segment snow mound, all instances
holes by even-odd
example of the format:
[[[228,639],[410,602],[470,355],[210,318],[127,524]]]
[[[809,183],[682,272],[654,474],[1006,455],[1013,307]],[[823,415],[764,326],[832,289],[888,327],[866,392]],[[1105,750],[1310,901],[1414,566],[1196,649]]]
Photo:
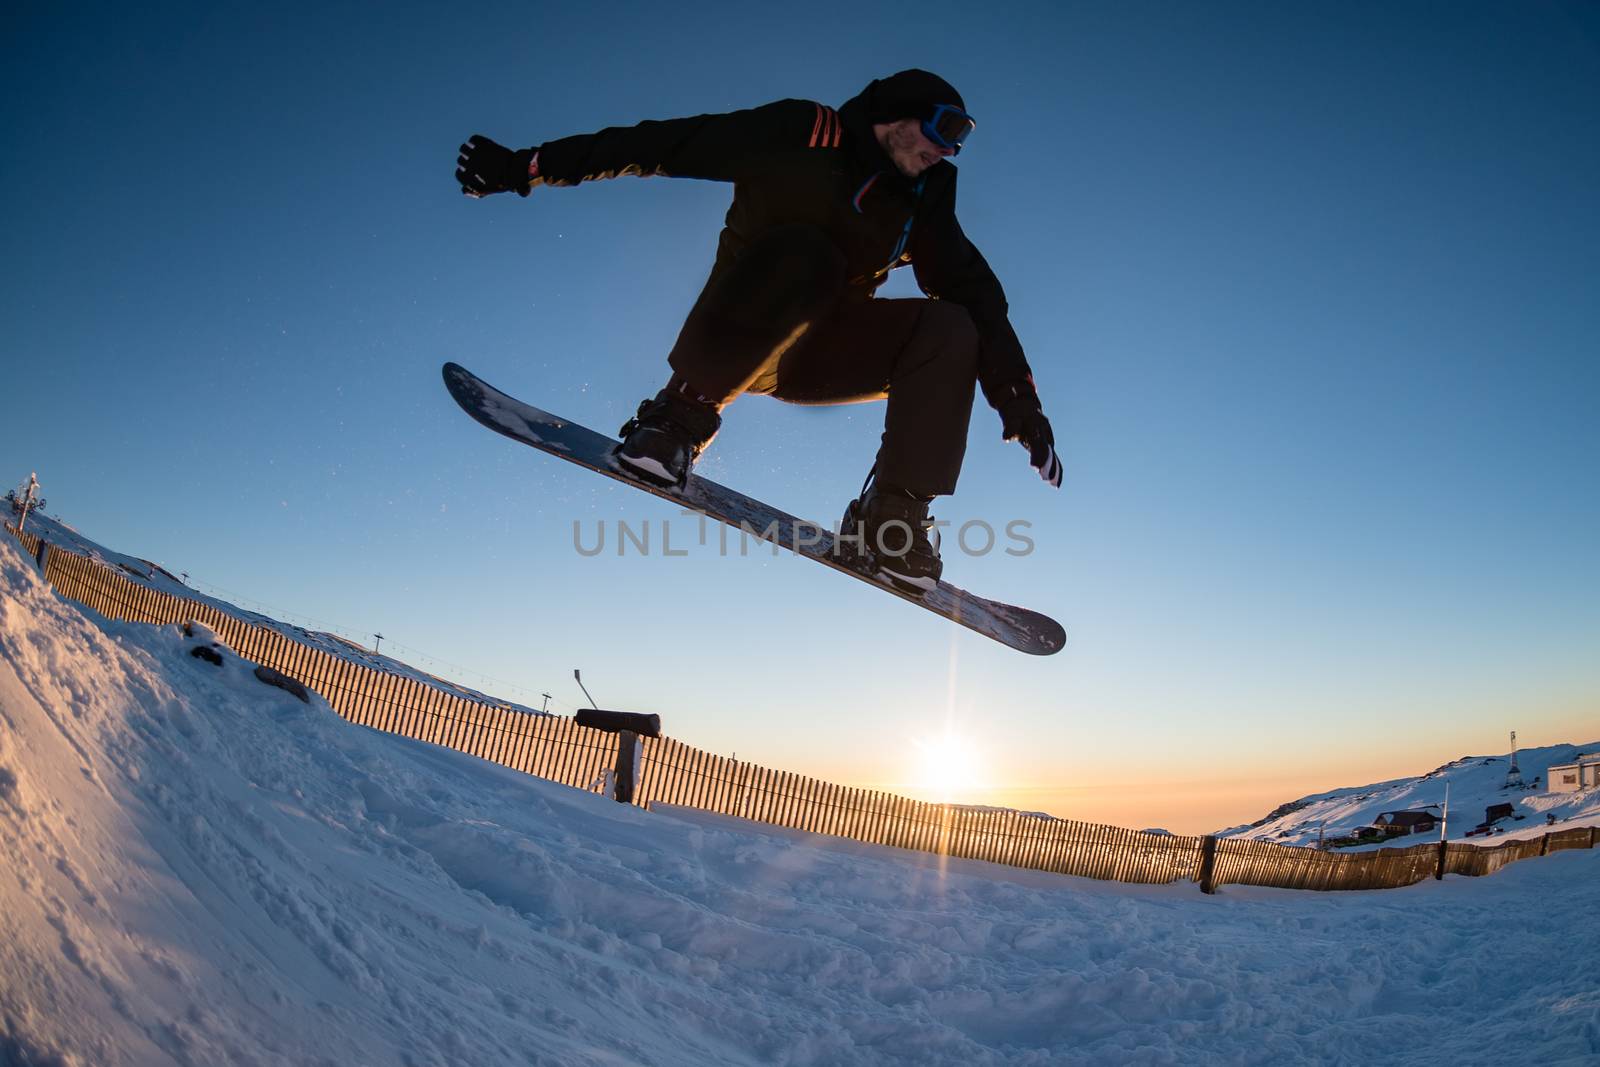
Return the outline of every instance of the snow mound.
[[[751,827],[732,819],[644,812],[427,745],[363,729],[257,680],[248,664],[219,648],[220,666],[191,655],[199,642],[172,628],[114,624],[57,599],[8,539],[0,539],[0,893],[0,1063],[65,1065],[270,1064],[924,1064],[1472,1062],[1484,1048],[1512,1048],[1534,1062],[1579,1063],[1600,1054],[1600,991],[1580,961],[1600,957],[1600,852],[1566,852],[1481,879],[1454,878],[1381,893],[1317,894],[1231,887],[1210,898],[1188,885],[1141,887],[1091,882]]]

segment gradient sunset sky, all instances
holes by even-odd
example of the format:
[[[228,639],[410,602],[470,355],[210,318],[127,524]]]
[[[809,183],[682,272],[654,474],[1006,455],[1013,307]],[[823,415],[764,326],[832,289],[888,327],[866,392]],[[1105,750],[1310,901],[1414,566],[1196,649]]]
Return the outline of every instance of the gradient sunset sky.
[[[920,767],[948,730],[971,761],[956,800],[1010,804],[1077,818],[1195,832],[1251,820],[1301,794],[1428,771],[1455,756],[1504,751],[1511,728],[1526,745],[1600,740],[1600,5],[1589,3],[1245,3],[887,4],[23,4],[3,21],[5,249],[0,304],[7,401],[0,423],[0,482],[38,472],[52,511],[108,547],[152,559],[239,603],[391,648],[416,666],[562,713],[585,704],[573,667],[604,706],[660,713],[670,734],[694,745],[835,781],[934,795]],[[961,221],[1003,281],[1067,465],[1063,491],[1047,490],[980,401],[960,491],[934,508],[942,519],[1032,523],[1030,556],[946,554],[949,581],[1059,617],[1070,637],[1060,656],[1030,659],[788,554],[721,558],[671,506],[488,434],[454,408],[437,376],[448,359],[547,409],[610,433],[664,380],[666,353],[709,267],[730,188],[710,182],[630,179],[472,202],[453,185],[456,145],[475,131],[518,146],[613,125],[806,97],[838,105],[872,79],[912,65],[935,70],[959,87],[980,126],[961,159]],[[701,472],[808,518],[832,523],[867,473],[882,408],[797,409],[750,397],[734,405]],[[671,524],[683,557],[574,551],[617,522]],[[908,270],[886,293],[914,295]]]

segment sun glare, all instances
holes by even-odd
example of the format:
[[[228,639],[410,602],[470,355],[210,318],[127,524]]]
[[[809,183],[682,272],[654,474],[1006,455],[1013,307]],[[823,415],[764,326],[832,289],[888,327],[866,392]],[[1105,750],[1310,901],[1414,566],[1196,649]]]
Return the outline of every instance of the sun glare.
[[[919,789],[944,801],[961,801],[984,784],[980,758],[974,746],[966,739],[952,732],[914,741],[916,759],[915,782]]]

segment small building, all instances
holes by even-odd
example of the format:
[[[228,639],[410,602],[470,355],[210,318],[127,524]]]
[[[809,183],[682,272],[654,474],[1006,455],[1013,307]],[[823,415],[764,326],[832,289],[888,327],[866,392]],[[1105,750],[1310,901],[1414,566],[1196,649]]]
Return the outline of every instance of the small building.
[[[1558,793],[1577,792],[1600,787],[1600,756],[1580,756],[1574,763],[1548,767],[1548,791]]]
[[[1515,809],[1514,804],[1506,802],[1507,803],[1497,803],[1486,807],[1486,813],[1483,825],[1491,825],[1499,820],[1513,817]]]
[[[1397,836],[1430,831],[1436,827],[1439,820],[1439,814],[1428,810],[1406,810],[1380,813],[1372,825],[1380,832],[1390,836]]]

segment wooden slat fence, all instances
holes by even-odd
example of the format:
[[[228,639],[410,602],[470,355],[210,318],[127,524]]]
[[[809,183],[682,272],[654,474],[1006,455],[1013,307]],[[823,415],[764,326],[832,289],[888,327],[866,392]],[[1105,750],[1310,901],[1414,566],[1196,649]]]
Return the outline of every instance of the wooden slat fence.
[[[711,754],[669,738],[642,738],[642,770],[634,802],[686,806],[803,831],[840,836],[859,841],[1049,871],[1130,882],[1157,883],[1195,879],[1201,838],[1150,834],[1014,811],[928,803],[873,790],[848,787]]]
[[[1366,852],[1329,852],[1244,839],[1152,834],[1010,810],[934,804],[878,791],[839,785],[716,755],[664,737],[637,739],[638,776],[631,801],[641,806],[684,806],[788,828],[882,845],[1084,877],[1135,883],[1198,882],[1206,893],[1228,883],[1315,890],[1396,888],[1448,873],[1474,876],[1494,873],[1509,863],[1567,849],[1596,847],[1596,828],[1576,828],[1494,846],[1438,842]],[[23,534],[19,538],[58,592],[114,619],[154,624],[201,623],[243,658],[279,671],[321,694],[338,714],[364,726],[450,747],[523,772],[582,789],[605,790],[619,758],[619,734],[582,727],[569,718],[529,713],[460,695],[447,685],[357,663],[206,604],[153,589],[111,567]]]
[[[242,620],[209,604],[155,590],[95,560],[47,544],[42,573],[58,593],[117,620],[151,624],[200,623],[243,659],[278,670],[320,694],[340,716],[368,727],[456,749],[537,776],[580,788],[599,788],[617,759],[617,735],[581,727],[568,718],[533,714],[465,697],[422,679],[360,664],[314,647],[268,627]],[[40,547],[38,538],[26,533],[20,538],[37,560]]]
[[[37,535],[23,531],[19,531],[7,524],[6,529],[16,537],[29,555],[37,559],[41,547],[43,543],[42,539]]]
[[[1392,847],[1366,852],[1334,852],[1239,838],[1219,838],[1216,844],[1216,862],[1212,885],[1243,884],[1272,887],[1320,890],[1390,888],[1408,885],[1436,875],[1438,864],[1437,844],[1400,848]]]

